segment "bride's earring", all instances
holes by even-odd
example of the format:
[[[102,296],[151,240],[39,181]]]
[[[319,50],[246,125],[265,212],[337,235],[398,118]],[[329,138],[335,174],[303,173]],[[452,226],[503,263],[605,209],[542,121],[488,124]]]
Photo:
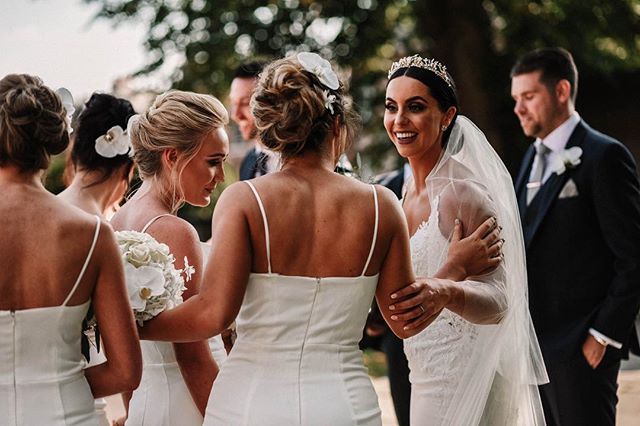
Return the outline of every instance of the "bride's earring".
[[[441,127],[441,130],[444,132],[447,128],[447,126],[443,124]]]

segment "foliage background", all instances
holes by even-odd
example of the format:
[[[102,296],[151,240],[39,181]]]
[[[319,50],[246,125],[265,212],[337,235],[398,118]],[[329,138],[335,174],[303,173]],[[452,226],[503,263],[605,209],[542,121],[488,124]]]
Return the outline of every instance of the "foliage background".
[[[580,75],[577,110],[592,126],[623,141],[636,157],[640,156],[640,144],[636,135],[640,132],[639,109],[635,94],[640,93],[640,0],[342,0],[313,1],[300,0],[82,0],[100,6],[96,19],[111,20],[115,25],[130,20],[142,21],[148,27],[146,45],[149,63],[137,74],[152,75],[164,64],[178,59],[179,65],[171,76],[171,87],[209,93],[224,99],[235,67],[246,60],[257,57],[274,58],[304,50],[316,51],[336,64],[350,83],[350,90],[364,122],[363,134],[353,150],[361,153],[366,170],[371,173],[395,167],[401,163],[382,128],[383,102],[387,70],[394,59],[414,53],[435,57],[446,64],[457,83],[462,111],[479,125],[513,174],[528,143],[512,111],[509,70],[518,56],[534,48],[555,45],[565,47],[573,53]],[[209,210],[205,213],[188,213],[207,217]]]

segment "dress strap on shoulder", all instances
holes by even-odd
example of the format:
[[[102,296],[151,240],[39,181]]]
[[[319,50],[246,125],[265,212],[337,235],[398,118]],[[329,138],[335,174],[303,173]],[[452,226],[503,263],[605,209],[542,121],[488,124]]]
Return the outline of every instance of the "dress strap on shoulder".
[[[266,251],[268,266],[268,273],[270,274],[272,273],[270,253],[270,240],[268,223],[266,213],[261,199],[254,185],[249,181],[243,181],[249,186],[254,194],[259,206],[263,220],[264,227],[265,233],[265,239]]]
[[[142,229],[141,232],[146,232],[149,227],[157,220],[160,218],[167,216],[171,216],[173,215],[169,213],[165,213],[154,217],[147,222]]]
[[[376,243],[378,230],[379,220],[379,207],[377,193],[375,185],[371,185],[372,190],[374,199],[375,215],[375,219],[373,236],[370,251],[368,257],[361,275],[365,275],[374,251]]]
[[[96,227],[94,233],[93,240],[85,261],[79,274],[74,285],[66,298],[62,304],[62,306],[66,306],[69,301],[70,300],[82,279],[87,268],[95,248],[99,234],[100,229],[101,221],[100,217],[96,215]]]

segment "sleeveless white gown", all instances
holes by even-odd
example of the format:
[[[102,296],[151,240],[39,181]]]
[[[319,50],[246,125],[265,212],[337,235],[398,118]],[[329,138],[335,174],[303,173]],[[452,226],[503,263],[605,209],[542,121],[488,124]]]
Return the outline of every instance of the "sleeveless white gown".
[[[96,218],[96,228],[92,245],[77,280],[62,305],[18,310],[0,310],[0,426],[34,425],[98,425],[98,420],[95,411],[93,396],[84,375],[86,362],[81,352],[82,321],[88,311],[90,300],[75,306],[67,305],[80,282],[92,255],[99,233],[100,219]]]
[[[363,363],[358,345],[378,281],[378,276],[365,276],[368,260],[361,276],[326,278],[280,275],[271,271],[268,225],[263,205],[257,192],[250,182],[246,181],[253,190],[262,212],[265,230],[269,272],[250,274],[242,306],[236,321],[238,338],[214,385],[206,411],[205,424],[230,426],[241,425],[303,425],[307,426],[382,425],[376,394]],[[378,207],[375,189],[376,225],[369,258],[373,252],[377,231]]]
[[[129,411],[126,426],[181,426],[202,425],[203,417],[197,407],[181,374],[175,355],[172,343],[155,341],[140,340],[143,362],[143,371],[140,385],[133,393],[129,406]],[[216,362],[223,362],[226,354],[219,336],[209,344]],[[154,221],[166,215],[161,215],[151,219],[143,228],[141,232],[145,232]]]

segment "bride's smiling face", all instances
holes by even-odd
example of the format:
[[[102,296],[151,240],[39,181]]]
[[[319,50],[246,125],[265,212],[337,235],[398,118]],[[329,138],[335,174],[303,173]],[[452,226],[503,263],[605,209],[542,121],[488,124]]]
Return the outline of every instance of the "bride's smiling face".
[[[448,126],[455,113],[455,108],[451,107],[447,112],[443,112],[436,99],[432,96],[428,87],[420,81],[410,77],[400,76],[390,81],[387,87],[385,105],[384,125],[389,136],[401,156],[406,158],[431,154],[438,156],[442,148],[443,125]]]

